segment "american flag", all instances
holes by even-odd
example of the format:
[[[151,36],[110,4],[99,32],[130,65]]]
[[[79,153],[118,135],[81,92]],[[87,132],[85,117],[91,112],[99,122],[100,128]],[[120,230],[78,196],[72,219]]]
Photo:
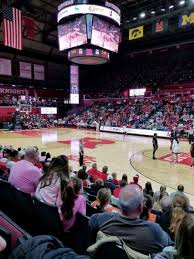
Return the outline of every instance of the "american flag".
[[[4,45],[10,47],[15,48],[21,50],[22,48],[22,19],[21,10],[8,6],[3,6],[3,20],[4,38]]]

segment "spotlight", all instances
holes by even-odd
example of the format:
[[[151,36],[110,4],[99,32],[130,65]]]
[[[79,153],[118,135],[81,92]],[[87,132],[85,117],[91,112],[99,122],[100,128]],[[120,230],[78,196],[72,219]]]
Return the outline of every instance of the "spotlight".
[[[171,5],[170,4],[169,9],[173,9],[174,7],[174,5]]]
[[[156,13],[155,11],[151,11],[151,13],[152,15]]]
[[[180,0],[179,3],[180,6],[183,6],[185,4],[185,0]]]
[[[140,15],[140,19],[141,17],[142,19],[146,17],[146,13],[145,12],[141,12],[143,13],[140,13],[139,17]]]
[[[134,16],[133,21],[136,21],[137,19],[137,17],[135,17]]]
[[[161,11],[164,12],[167,10],[165,8],[161,8]]]

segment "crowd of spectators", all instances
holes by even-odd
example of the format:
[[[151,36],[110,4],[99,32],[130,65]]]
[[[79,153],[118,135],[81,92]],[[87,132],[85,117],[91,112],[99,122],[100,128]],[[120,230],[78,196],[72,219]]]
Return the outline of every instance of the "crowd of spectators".
[[[194,51],[190,49],[188,50],[180,50],[175,53],[171,52],[167,50],[159,53],[146,53],[140,54],[123,57],[122,59],[113,61],[104,70],[103,77],[98,76],[101,74],[101,70],[97,68],[89,74],[90,73],[86,73],[85,82],[82,78],[84,90],[82,89],[87,98],[98,98],[98,96],[105,97],[118,97],[123,90],[131,88],[141,88],[162,89],[162,86],[165,85],[177,83],[185,83],[194,82],[194,74],[193,70],[194,62]]]
[[[64,123],[70,126],[91,127],[95,127],[96,123],[104,126],[121,127],[125,127],[137,129],[152,129],[166,131],[170,130],[176,127],[178,131],[185,132],[194,126],[194,100],[193,96],[189,95],[167,95],[161,96],[155,95],[148,98],[137,98],[126,100],[107,102],[109,103],[96,103],[91,106],[85,108],[81,108],[77,113],[70,114],[64,119]]]
[[[187,196],[184,192],[184,186],[179,185],[176,192],[168,193],[165,186],[161,186],[159,191],[154,191],[150,182],[146,183],[145,187],[141,186],[140,182],[139,175],[135,175],[130,181],[128,174],[124,174],[122,179],[118,179],[116,172],[109,172],[108,166],[104,166],[100,171],[95,162],[88,171],[87,166],[83,165],[78,171],[74,171],[69,165],[68,159],[64,154],[53,158],[49,153],[43,152],[39,153],[38,147],[24,148],[15,149],[11,146],[0,146],[0,180],[8,181],[13,187],[22,192],[30,194],[41,202],[51,206],[57,207],[60,218],[63,225],[63,230],[70,233],[76,223],[76,217],[77,213],[89,216],[88,228],[91,233],[90,246],[85,253],[86,255],[80,258],[92,258],[101,246],[100,244],[108,242],[107,235],[115,240],[115,237],[122,241],[121,243],[125,252],[127,248],[131,258],[148,258],[149,255],[156,259],[173,258],[175,254],[179,258],[193,258],[194,226],[194,211]],[[35,249],[34,238],[28,240],[27,249],[25,246],[25,255],[32,255]],[[0,249],[3,250],[6,246],[5,240],[0,237]],[[24,251],[21,247],[26,245],[24,241],[20,246],[18,254]],[[70,249],[72,258],[79,258],[79,256],[75,254]],[[99,241],[94,245],[96,236]],[[109,251],[110,255],[107,259],[112,258],[111,251]],[[46,215],[48,221],[50,215]],[[139,257],[133,257],[135,253]],[[44,254],[41,249],[41,256]],[[44,253],[49,252],[44,249]]]
[[[49,98],[43,99],[45,98],[38,98],[26,97],[25,100],[21,99],[21,97],[17,96],[11,96],[13,97],[8,96],[4,96],[0,98],[0,106],[17,106],[17,107],[21,105],[28,105],[34,107],[56,107],[57,105],[57,101],[55,99]]]
[[[48,116],[44,116],[39,114],[32,115],[34,114],[27,114],[23,113],[19,115],[19,120],[21,124],[22,129],[33,129],[48,128],[53,122],[53,118]]]

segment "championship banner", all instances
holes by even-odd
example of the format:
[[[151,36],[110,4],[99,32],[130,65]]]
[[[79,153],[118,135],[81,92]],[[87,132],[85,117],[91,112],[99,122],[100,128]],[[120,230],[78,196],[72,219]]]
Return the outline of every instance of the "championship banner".
[[[189,15],[185,15],[179,16],[179,28],[186,26],[190,26],[190,25],[194,24],[194,12]]]
[[[44,65],[42,65],[34,64],[34,79],[36,80],[40,80],[44,81],[45,79],[45,70]]]
[[[168,20],[166,19],[158,21],[157,20],[154,24],[153,22],[153,26],[152,29],[153,33],[166,32],[168,29]]]
[[[12,64],[10,59],[8,59],[0,58],[0,75],[4,75],[11,76],[12,74]]]
[[[71,65],[70,68],[70,103],[73,104],[79,104],[79,67],[76,65]]]
[[[129,29],[129,40],[134,40],[140,38],[142,38],[144,35],[144,26],[140,26],[132,29]]]
[[[20,72],[20,77],[23,78],[32,79],[32,64],[27,62],[19,62]]]

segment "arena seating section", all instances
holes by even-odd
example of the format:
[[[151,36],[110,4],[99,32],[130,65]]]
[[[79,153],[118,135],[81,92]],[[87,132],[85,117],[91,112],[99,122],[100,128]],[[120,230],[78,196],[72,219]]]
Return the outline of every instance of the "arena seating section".
[[[70,125],[86,127],[95,127],[95,123],[98,122],[102,125],[106,126],[121,127],[126,126],[130,128],[141,129],[154,129],[167,131],[175,127],[183,133],[190,128],[194,126],[194,100],[191,95],[184,95],[180,96],[176,95],[155,95],[148,98],[140,99],[142,98],[136,98],[127,100],[115,101],[111,101],[107,103],[96,103],[84,109],[80,109],[80,112],[77,114],[70,114],[66,119],[66,124]]]
[[[184,83],[188,84],[194,82],[194,74],[193,70],[194,62],[194,51],[191,49],[176,50],[172,51],[167,49],[162,49],[160,50],[143,52],[143,53],[132,54],[127,56],[123,56],[121,60],[116,60],[112,62],[106,67],[104,69],[102,78],[99,76],[102,71],[94,70],[93,73],[86,73],[87,80],[83,82],[83,86],[81,89],[86,96],[91,98],[112,97],[117,98],[122,96],[122,91],[131,88],[145,88],[152,90],[152,89],[164,91],[170,84],[170,89],[172,89],[175,93],[179,87],[183,87],[185,91],[188,90]],[[192,84],[192,92],[194,87]]]

